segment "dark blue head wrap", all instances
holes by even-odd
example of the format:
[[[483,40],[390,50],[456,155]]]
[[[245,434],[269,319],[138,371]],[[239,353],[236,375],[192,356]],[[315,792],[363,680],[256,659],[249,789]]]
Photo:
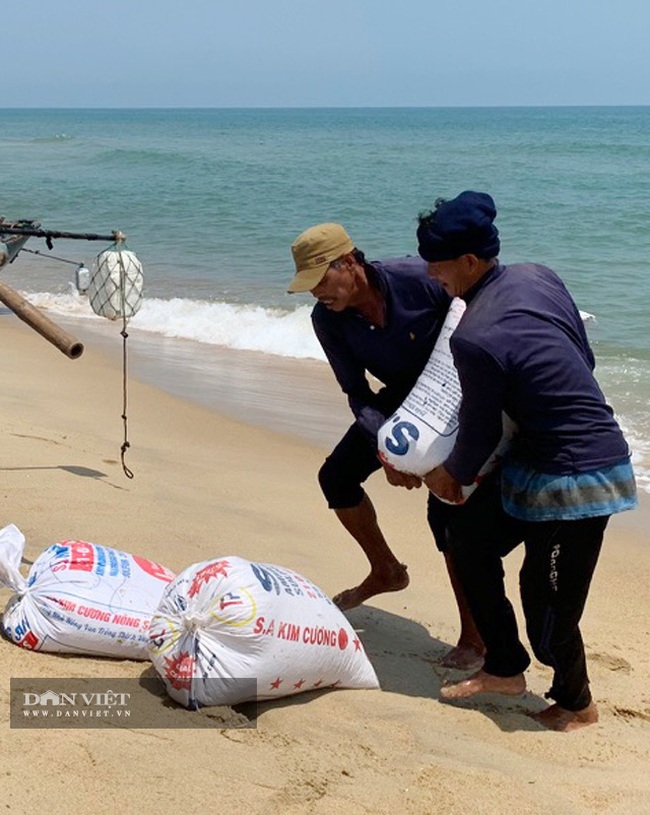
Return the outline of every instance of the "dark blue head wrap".
[[[482,259],[490,259],[498,256],[500,247],[498,231],[493,222],[497,214],[494,202],[491,196],[485,193],[470,191],[465,191],[452,200],[443,200],[436,202],[436,208],[427,215],[421,216],[417,234],[419,255],[428,262],[437,262],[454,259],[465,254],[473,254]]]

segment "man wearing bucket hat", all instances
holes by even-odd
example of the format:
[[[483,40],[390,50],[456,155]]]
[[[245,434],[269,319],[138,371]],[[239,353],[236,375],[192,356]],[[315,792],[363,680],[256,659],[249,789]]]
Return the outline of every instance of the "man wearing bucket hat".
[[[598,715],[590,690],[579,623],[610,515],[636,506],[636,492],[628,445],[593,375],[595,362],[578,309],[559,277],[547,267],[533,263],[502,265],[498,262],[499,242],[494,201],[486,193],[467,191],[452,200],[439,200],[434,211],[420,216],[418,229],[419,255],[428,262],[429,273],[452,296],[462,297],[468,305],[450,343],[463,392],[456,443],[447,460],[424,478],[431,492],[449,501],[461,501],[461,485],[470,484],[502,433],[502,411],[518,425],[518,434],[503,463],[501,475],[502,527],[506,538],[524,541],[525,553],[520,575],[520,590],[529,641],[536,657],[555,671],[548,696],[555,702],[532,718],[552,730],[570,731],[597,721]],[[514,614],[505,594],[500,553],[489,547],[482,536],[456,532],[456,519],[451,517],[448,533],[449,545],[472,612],[486,647],[484,667],[466,680],[442,687],[440,696],[451,701],[490,691],[515,696],[526,690],[524,672],[531,660],[519,639]]]
[[[377,457],[377,430],[407,396],[428,360],[451,300],[440,285],[428,277],[426,263],[416,257],[367,262],[340,224],[326,223],[307,228],[291,246],[296,273],[288,292],[310,292],[318,301],[312,312],[313,327],[353,413],[355,421],[322,466],[318,476],[325,498],[346,530],[358,542],[369,561],[370,573],[359,585],[334,596],[334,603],[343,610],[354,608],[376,594],[404,589],[410,583],[406,567],[391,551],[378,524],[374,506],[361,484],[382,466]],[[461,616],[461,634],[457,645],[442,662],[449,667],[472,669],[481,664],[483,648],[454,577],[452,560],[444,553]],[[429,496],[428,519],[439,549],[444,550],[446,514],[457,510]],[[420,478],[384,468],[389,482],[409,489],[422,486]],[[377,378],[384,386],[375,393],[368,383],[367,372]]]

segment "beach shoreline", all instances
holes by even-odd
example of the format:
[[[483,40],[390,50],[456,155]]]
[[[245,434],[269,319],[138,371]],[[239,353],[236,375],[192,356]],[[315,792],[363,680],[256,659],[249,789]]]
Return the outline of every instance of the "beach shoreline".
[[[135,806],[131,780],[137,772],[139,813],[198,811],[245,806],[250,813],[487,813],[507,811],[515,798],[520,813],[648,813],[650,742],[650,633],[647,629],[650,499],[642,493],[640,509],[612,518],[582,624],[594,694],[601,716],[599,724],[571,735],[544,732],[525,715],[542,707],[551,672],[535,662],[528,671],[529,690],[523,699],[462,707],[439,703],[437,690],[449,674],[436,664],[458,634],[458,622],[444,567],[426,524],[423,491],[393,490],[378,475],[369,486],[389,542],[409,567],[412,583],[406,591],[375,598],[349,615],[378,673],[382,690],[312,693],[261,705],[255,729],[76,730],[71,732],[9,729],[9,677],[141,677],[147,663],[32,653],[2,640],[1,726],[5,745],[2,800],[14,812],[42,812],[56,800],[62,812],[131,810]],[[179,571],[194,562],[230,554],[296,569],[331,595],[366,573],[362,554],[342,533],[321,497],[315,475],[332,438],[347,426],[346,407],[325,367],[288,361],[270,374],[285,385],[266,401],[278,403],[277,418],[305,372],[315,371],[303,390],[304,405],[284,425],[274,417],[271,428],[258,425],[247,407],[235,418],[189,400],[152,386],[143,373],[154,359],[133,342],[128,412],[130,446],[125,458],[135,477],[127,480],[118,461],[123,437],[120,353],[81,331],[87,349],[79,360],[69,360],[8,313],[0,315],[4,373],[1,400],[3,525],[14,522],[26,535],[28,561],[55,541],[78,538],[130,551]],[[506,562],[508,589],[520,621],[516,551]],[[295,431],[302,418],[317,425],[314,439],[301,438]],[[2,588],[0,598],[3,607],[11,592]],[[190,353],[176,364],[189,365]]]
[[[237,349],[141,331],[129,325],[127,329],[127,364],[129,377],[228,417],[276,432],[285,433],[330,450],[352,421],[345,395],[341,391],[328,364],[321,360],[283,356],[259,351]],[[122,366],[121,322],[65,317],[45,311],[48,316],[80,340],[99,350],[115,365]]]

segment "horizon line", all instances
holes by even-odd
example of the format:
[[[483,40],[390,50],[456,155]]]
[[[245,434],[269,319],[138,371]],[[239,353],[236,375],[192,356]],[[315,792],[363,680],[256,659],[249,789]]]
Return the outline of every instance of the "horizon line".
[[[3,106],[0,110],[6,112],[16,110],[435,110],[500,109],[539,109],[562,108],[641,108],[650,107],[650,103],[636,104],[583,104],[562,103],[558,104],[505,104],[483,105],[220,105],[128,105],[124,106],[74,105],[47,106],[35,105]]]

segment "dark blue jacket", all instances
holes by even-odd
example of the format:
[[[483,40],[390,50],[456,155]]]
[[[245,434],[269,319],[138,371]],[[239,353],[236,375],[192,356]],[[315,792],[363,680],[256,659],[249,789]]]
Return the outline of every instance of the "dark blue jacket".
[[[519,426],[519,434],[511,453],[541,473],[574,474],[608,466],[629,456],[627,444],[593,374],[595,362],[578,309],[559,277],[548,268],[535,264],[518,264],[493,268],[464,296],[468,307],[451,339],[451,348],[463,391],[456,446],[444,466],[462,484],[470,484],[501,437],[501,414],[504,410]]]
[[[438,283],[427,277],[427,263],[417,256],[371,262],[365,265],[370,283],[380,289],[384,299],[385,323],[383,328],[374,326],[354,308],[334,313],[318,302],[312,313],[313,326],[340,386],[347,396],[352,411],[359,425],[375,445],[377,431],[384,421],[401,403],[408,394],[428,360],[447,312],[450,298]],[[368,372],[386,386],[375,394],[368,381]]]

